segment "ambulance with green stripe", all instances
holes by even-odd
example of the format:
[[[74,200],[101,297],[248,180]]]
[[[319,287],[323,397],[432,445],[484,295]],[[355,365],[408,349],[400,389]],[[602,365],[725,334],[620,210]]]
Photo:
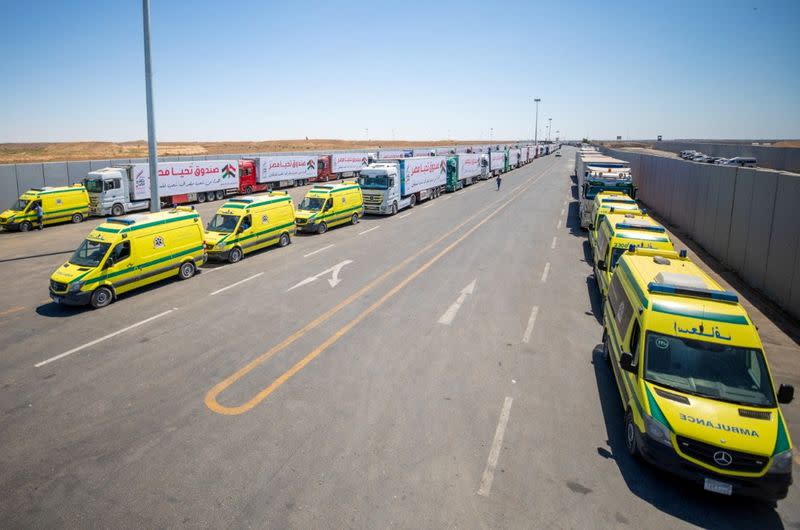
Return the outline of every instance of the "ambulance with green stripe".
[[[675,251],[674,246],[664,227],[646,215],[638,216],[630,214],[614,214],[606,214],[598,229],[593,249],[595,278],[599,289],[603,297],[607,296],[608,287],[613,272],[622,254],[631,247]]]
[[[303,200],[298,206],[295,216],[296,229],[301,232],[324,233],[331,227],[347,223],[354,224],[358,223],[364,212],[363,198],[361,188],[356,181],[343,181],[337,184],[316,185],[309,190]]]
[[[591,212],[591,219],[588,237],[591,249],[596,246],[597,231],[605,216],[610,213],[636,215],[640,216],[646,213],[639,207],[635,200],[621,194],[614,192],[602,192],[597,195],[593,204]]]
[[[33,188],[22,194],[12,207],[0,214],[0,227],[7,229],[17,229],[21,231],[28,231],[38,226],[36,210],[36,203],[41,204],[43,212],[43,224],[47,225],[69,221],[76,223],[82,222],[89,213],[89,198],[86,189],[80,183],[72,186]]]
[[[90,232],[69,260],[57,269],[50,277],[50,296],[55,303],[70,305],[91,305],[96,308],[107,306],[121,294],[158,281],[176,277],[182,280],[190,279],[207,258],[204,243],[203,227],[198,213],[189,207],[178,207],[172,210],[157,213],[139,214],[109,219]]]
[[[610,362],[624,410],[624,440],[629,452],[660,468],[689,480],[709,491],[725,495],[743,495],[772,501],[784,498],[792,481],[792,445],[786,423],[778,403],[788,403],[793,399],[794,387],[782,384],[776,393],[758,331],[735,294],[724,290],[682,253],[635,248],[623,254],[613,274],[604,308],[604,354]]]
[[[274,245],[284,247],[291,243],[290,234],[294,229],[295,212],[291,198],[286,193],[274,191],[267,196],[247,196],[228,200],[218,210],[206,227],[205,236],[206,249],[210,259],[226,260],[232,263],[238,262],[248,253]]]

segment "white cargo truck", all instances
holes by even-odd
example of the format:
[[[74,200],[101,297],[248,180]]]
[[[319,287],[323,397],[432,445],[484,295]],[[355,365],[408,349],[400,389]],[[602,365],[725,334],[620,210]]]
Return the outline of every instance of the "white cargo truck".
[[[417,157],[389,160],[380,160],[361,170],[359,180],[362,190],[365,212],[373,214],[395,214],[401,209],[414,206],[417,202],[438,197],[444,189],[447,177],[447,158],[442,156],[433,156],[429,157]]]
[[[496,176],[505,171],[505,151],[496,150],[489,153],[489,170],[492,176]]]
[[[159,188],[159,197],[162,205],[167,206],[224,198],[226,194],[239,192],[238,160],[204,160],[206,161],[162,162],[157,165]],[[119,216],[132,211],[150,209],[150,178],[149,165],[145,163],[136,163],[109,167],[89,172],[83,181],[90,198],[90,214],[98,216],[112,215]]]
[[[317,155],[271,155],[255,158],[257,170],[257,182],[261,184],[270,184],[275,187],[283,187],[304,185],[317,176]]]

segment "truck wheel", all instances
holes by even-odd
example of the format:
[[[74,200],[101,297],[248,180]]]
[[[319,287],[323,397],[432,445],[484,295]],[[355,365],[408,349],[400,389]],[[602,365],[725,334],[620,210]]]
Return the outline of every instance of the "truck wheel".
[[[219,190],[215,192],[216,200],[220,200],[224,199],[225,195],[225,193],[223,190]]]
[[[410,202],[409,207],[412,208],[416,205],[416,199],[417,201],[416,194],[412,194],[410,197]]]
[[[640,453],[639,450],[636,437],[636,432],[637,428],[633,420],[631,410],[627,410],[625,417],[625,441],[626,447],[630,455],[638,459]]]
[[[83,221],[83,216],[81,213],[77,213],[72,216],[72,222],[75,223],[79,223]]]
[[[112,216],[120,216],[124,214],[124,209],[122,205],[120,204],[114,204],[112,207],[111,212]]]
[[[229,263],[236,263],[242,260],[243,256],[242,250],[238,247],[234,247],[229,253],[228,259]]]
[[[318,226],[317,231],[318,234],[324,234],[327,230],[327,224],[324,222],[323,222]]]
[[[22,232],[27,232],[31,230],[32,228],[32,223],[28,221],[23,221],[23,222],[19,224],[19,230]]]
[[[113,300],[113,293],[108,287],[102,286],[93,291],[90,302],[93,308],[97,309],[105,307],[109,305]]]
[[[359,221],[358,214],[353,214],[351,218],[351,224],[354,225],[358,223]]]
[[[284,247],[288,246],[291,242],[290,237],[288,233],[284,233],[280,235],[279,243],[279,247]]]
[[[253,189],[252,186],[247,186],[245,190],[245,194],[249,195],[253,193]]]
[[[196,273],[196,268],[193,262],[184,262],[180,267],[178,276],[180,280],[186,280],[192,277]]]
[[[398,211],[397,203],[395,202],[392,204],[391,215],[396,215]]]
[[[198,203],[202,203],[206,202],[206,194],[201,192],[197,194],[197,201]]]

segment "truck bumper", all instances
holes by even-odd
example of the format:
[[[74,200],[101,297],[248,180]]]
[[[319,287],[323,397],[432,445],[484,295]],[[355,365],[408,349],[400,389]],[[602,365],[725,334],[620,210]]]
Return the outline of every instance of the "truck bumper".
[[[372,204],[364,204],[364,213],[368,214],[379,215],[387,215],[391,213],[391,207],[383,204],[378,205]]]
[[[731,485],[733,495],[749,497],[767,501],[775,501],[785,498],[792,483],[792,477],[791,473],[783,474],[772,474],[768,473],[759,478],[737,477],[719,474],[696,465],[684,459],[672,448],[653,441],[636,429],[637,440],[643,459],[653,466],[703,487],[706,478]]]
[[[49,294],[54,303],[62,305],[75,306],[88,305],[91,299],[92,293],[91,291],[84,291],[61,293],[57,293],[51,290],[50,289]]]

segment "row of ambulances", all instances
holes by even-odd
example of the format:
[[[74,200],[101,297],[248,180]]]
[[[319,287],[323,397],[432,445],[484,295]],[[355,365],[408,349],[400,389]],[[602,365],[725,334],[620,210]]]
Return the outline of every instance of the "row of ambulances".
[[[779,405],[792,402],[794,390],[790,385],[775,386],[757,329],[734,292],[727,291],[688,258],[685,250],[677,252],[666,229],[647,214],[634,199],[617,192],[601,192],[595,197],[588,231],[596,281],[603,298],[603,354],[611,367],[624,411],[624,438],[628,452],[662,469],[692,481],[706,490],[724,495],[742,495],[773,501],[786,497],[792,478],[792,445],[786,423]]]
[[[121,294],[167,278],[190,279],[209,257],[236,263],[248,253],[271,246],[287,246],[294,231],[326,232],[328,228],[347,223],[356,224],[363,215],[363,200],[360,187],[352,180],[334,184],[317,185],[311,188],[296,211],[290,196],[283,192],[272,192],[265,195],[236,198],[224,202],[204,229],[199,214],[190,207],[180,207],[167,211],[110,218],[90,232],[69,260],[51,274],[49,291],[52,300],[59,304],[76,305],[91,305],[96,308],[107,306]]]

